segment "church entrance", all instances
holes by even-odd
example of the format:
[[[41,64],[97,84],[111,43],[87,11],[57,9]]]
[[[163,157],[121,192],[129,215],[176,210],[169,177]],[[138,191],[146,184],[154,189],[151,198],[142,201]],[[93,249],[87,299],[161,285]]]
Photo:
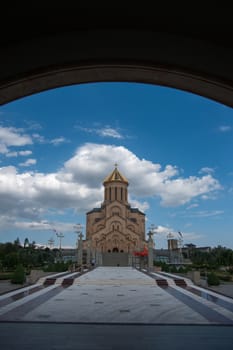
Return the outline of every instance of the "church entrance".
[[[129,255],[128,253],[120,252],[119,251],[117,247],[115,251],[113,247],[113,251],[111,252],[102,253],[102,265],[105,266],[129,266]]]

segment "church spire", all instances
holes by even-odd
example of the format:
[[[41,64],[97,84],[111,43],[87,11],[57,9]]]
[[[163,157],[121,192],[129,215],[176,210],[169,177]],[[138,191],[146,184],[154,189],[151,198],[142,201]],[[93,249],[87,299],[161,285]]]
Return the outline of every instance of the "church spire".
[[[119,171],[117,167],[118,165],[119,164],[115,163],[115,169],[104,179],[103,184],[105,184],[109,182],[122,182],[128,185],[128,181]]]
[[[119,165],[115,164],[115,169],[104,179],[103,184],[105,188],[105,191],[104,202],[109,202],[118,201],[127,204],[128,202],[128,193],[127,189],[128,185],[128,181],[119,171],[117,167]]]

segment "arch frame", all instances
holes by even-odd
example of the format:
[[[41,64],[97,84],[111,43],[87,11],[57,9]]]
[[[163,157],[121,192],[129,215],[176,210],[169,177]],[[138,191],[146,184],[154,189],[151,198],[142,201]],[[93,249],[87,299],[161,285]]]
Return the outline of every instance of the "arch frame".
[[[17,99],[54,88],[79,84],[102,82],[130,82],[151,84],[174,88],[197,94],[224,104],[233,107],[233,71],[232,67],[233,57],[233,46],[223,46],[213,41],[213,37],[203,39],[197,38],[192,35],[177,34],[141,29],[120,29],[102,30],[98,29],[86,31],[82,30],[71,32],[62,32],[55,35],[49,35],[13,42],[1,48],[0,65],[0,105],[13,101]]]

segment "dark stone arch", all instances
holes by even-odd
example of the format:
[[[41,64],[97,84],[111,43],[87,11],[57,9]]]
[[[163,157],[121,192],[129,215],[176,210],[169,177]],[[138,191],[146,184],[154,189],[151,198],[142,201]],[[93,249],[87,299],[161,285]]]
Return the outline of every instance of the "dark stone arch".
[[[0,39],[1,52],[0,59],[0,104],[4,104],[22,97],[53,88],[76,84],[113,81],[146,83],[160,85],[188,91],[214,100],[233,107],[233,44],[232,40],[233,34],[232,20],[229,11],[219,8],[215,13],[212,8],[211,16],[206,16],[202,11],[198,13],[198,21],[190,21],[190,12],[185,13],[185,9],[180,10],[178,6],[174,8],[169,7],[164,11],[159,11],[159,16],[155,21],[154,11],[148,6],[142,4],[137,8],[135,4],[129,8],[125,4],[123,13],[119,8],[105,13],[101,7],[90,4],[80,6],[76,5],[73,11],[64,4],[50,7],[39,3],[33,6],[27,6],[21,3],[13,7],[5,3],[2,7],[2,12],[5,20],[0,23],[2,35]],[[219,22],[220,11],[224,20],[224,25],[220,25],[215,29],[214,24]],[[10,25],[6,27],[5,23],[14,23],[14,27]],[[171,22],[174,18],[176,25]]]

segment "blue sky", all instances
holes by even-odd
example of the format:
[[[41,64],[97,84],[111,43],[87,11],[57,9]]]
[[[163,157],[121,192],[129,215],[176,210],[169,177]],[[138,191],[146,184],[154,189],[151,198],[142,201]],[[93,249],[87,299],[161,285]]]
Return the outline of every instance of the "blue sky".
[[[233,249],[233,163],[232,159],[233,143],[233,109],[221,104],[193,94],[166,87],[132,83],[92,83],[59,88],[34,95],[3,105],[0,110],[0,242],[14,241],[18,236],[22,243],[26,237],[30,240],[46,246],[52,237],[56,247],[59,243],[54,230],[64,235],[62,246],[67,247],[71,246],[75,247],[77,236],[74,229],[77,223],[81,224],[85,235],[86,212],[94,207],[99,207],[103,199],[102,181],[113,169],[117,161],[120,172],[129,179],[129,201],[132,207],[137,207],[146,213],[146,233],[152,224],[157,228],[154,237],[156,248],[167,248],[167,236],[170,232],[175,238],[179,238],[178,231],[182,232],[183,244],[192,243],[198,246],[213,246],[222,245]]]

